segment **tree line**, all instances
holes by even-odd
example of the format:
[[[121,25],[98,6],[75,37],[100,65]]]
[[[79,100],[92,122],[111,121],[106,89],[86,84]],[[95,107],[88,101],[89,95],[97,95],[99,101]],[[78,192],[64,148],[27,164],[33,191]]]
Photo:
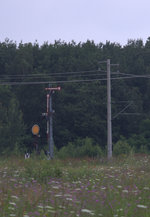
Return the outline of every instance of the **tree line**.
[[[46,147],[47,142],[46,127],[46,120],[41,114],[46,111],[46,93],[45,89],[49,84],[52,86],[61,86],[61,91],[53,93],[53,108],[55,112],[53,116],[54,138],[55,146],[59,149],[71,142],[75,144],[88,137],[92,139],[93,145],[97,144],[102,148],[106,148],[107,138],[107,92],[106,63],[99,63],[109,59],[114,63],[119,63],[119,68],[115,66],[111,66],[112,115],[113,139],[114,144],[120,140],[126,140],[133,147],[137,150],[143,149],[148,151],[150,148],[150,82],[149,78],[150,72],[150,38],[148,38],[145,45],[141,39],[137,40],[129,40],[125,46],[115,43],[110,42],[95,44],[94,41],[88,41],[84,43],[66,42],[59,40],[52,44],[46,42],[40,45],[36,41],[34,44],[21,42],[18,44],[8,39],[0,43],[0,153],[6,153],[17,150],[34,149],[34,139],[30,130],[34,124],[40,125],[40,135],[39,144],[40,148]]]

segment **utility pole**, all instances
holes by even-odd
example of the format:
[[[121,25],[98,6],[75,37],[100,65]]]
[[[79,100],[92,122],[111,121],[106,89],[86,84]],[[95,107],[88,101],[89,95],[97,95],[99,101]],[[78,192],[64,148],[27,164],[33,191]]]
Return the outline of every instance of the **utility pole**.
[[[51,160],[53,157],[53,151],[54,147],[53,140],[53,118],[52,120],[53,115],[52,102],[52,95],[54,92],[54,91],[62,89],[59,87],[55,87],[57,88],[48,87],[50,88],[45,88],[46,91],[48,91],[47,96],[47,113],[43,113],[43,116],[46,116],[47,122],[47,138],[48,142],[49,150],[48,154]]]
[[[107,156],[109,160],[112,158],[112,119],[111,115],[112,117],[111,112],[111,82],[110,67],[110,59],[107,59]]]

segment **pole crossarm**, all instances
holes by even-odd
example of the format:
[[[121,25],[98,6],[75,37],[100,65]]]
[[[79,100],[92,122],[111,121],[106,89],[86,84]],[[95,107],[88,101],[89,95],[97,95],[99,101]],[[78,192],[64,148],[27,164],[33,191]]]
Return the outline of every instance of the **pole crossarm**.
[[[48,87],[50,88],[45,88],[45,90],[50,91],[61,90],[61,87]]]

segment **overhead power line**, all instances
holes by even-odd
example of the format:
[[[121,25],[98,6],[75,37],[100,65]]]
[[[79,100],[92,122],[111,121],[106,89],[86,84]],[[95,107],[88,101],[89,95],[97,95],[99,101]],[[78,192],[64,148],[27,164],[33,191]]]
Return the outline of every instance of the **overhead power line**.
[[[46,76],[30,76],[26,77],[24,76],[18,77],[20,76],[14,77],[15,76],[11,77],[7,77],[1,78],[0,76],[0,80],[11,80],[9,79],[13,80],[26,79],[24,78],[36,79],[34,78],[39,79],[41,79],[52,78],[50,77],[55,78],[62,77],[66,77],[66,75],[51,75],[53,76],[49,75],[44,75]],[[90,77],[99,76],[97,77],[101,76],[105,76],[107,74],[98,74],[92,73],[94,74],[86,74],[88,75],[84,74],[78,75],[80,74],[76,75],[72,75],[70,76],[71,78],[74,77]]]
[[[37,73],[27,74],[1,74],[0,77],[1,78],[9,79],[10,78],[12,79],[14,77],[19,78],[17,77],[22,78],[28,78],[26,77],[32,78],[30,77],[36,78],[36,77],[40,78],[45,77],[43,78],[48,77],[62,77],[67,75],[74,76],[86,76],[93,75],[93,72],[94,73],[99,73],[98,74],[94,74],[95,75],[100,75],[98,76],[105,75],[107,74],[102,74],[100,73],[99,72],[107,73],[106,72],[108,71],[102,70],[90,70],[88,71],[81,71],[67,72],[59,73],[55,73],[51,74],[53,73],[47,74],[49,73],[43,74],[45,73],[41,73],[35,74]],[[126,73],[122,73],[118,71],[116,72],[111,72],[111,75],[118,74],[126,76],[137,77],[143,77],[145,78],[150,77],[150,75],[146,74],[140,75]],[[86,73],[92,73],[92,74],[84,74]]]
[[[130,76],[136,78],[150,78],[150,75],[146,74],[140,75],[125,73],[120,73],[120,75],[125,75]]]
[[[4,76],[13,77],[30,77],[34,76],[32,77],[41,76],[51,76],[64,75],[68,75],[77,74],[86,73],[101,72],[107,72],[103,70],[101,70],[97,69],[99,70],[95,70],[81,71],[68,72],[56,73],[48,73],[50,74],[46,73],[47,74],[41,73],[39,73],[35,74],[37,73],[25,74],[11,74],[13,75],[9,74],[10,75],[4,74],[0,75],[0,77],[6,77]]]
[[[45,84],[52,83],[50,84],[67,83],[88,82],[102,81],[106,81],[108,79],[106,78],[98,78],[101,76],[105,76],[107,71],[106,71],[99,69],[97,70],[80,71],[68,72],[44,74],[32,74],[27,74],[21,75],[23,74],[4,75],[0,75],[0,85],[28,85],[41,84]],[[117,76],[109,78],[112,80],[130,79],[133,78],[150,78],[150,75],[139,75],[126,73],[122,73],[118,71],[116,72],[111,72],[111,76],[118,75],[118,78]],[[60,77],[60,78],[67,77],[67,79],[62,80],[58,80],[56,79]],[[35,80],[34,81],[30,80],[31,81],[27,81],[24,79],[33,79]],[[74,77],[78,77],[78,79],[71,79]],[[79,79],[79,77],[83,77],[86,79]],[[101,72],[105,72],[105,74],[101,74]],[[40,81],[35,79],[42,79]],[[94,77],[92,78],[87,78],[89,77]],[[20,78],[20,82],[19,80]]]
[[[107,81],[107,78],[99,78],[101,79],[96,78],[94,79],[82,79],[78,80],[80,79],[72,80],[66,80],[50,81],[52,80],[46,81],[33,81],[29,82],[31,81],[15,82],[0,82],[0,85],[30,85],[45,84],[58,84],[71,83],[90,82],[103,81]],[[134,78],[135,77],[127,76],[125,77],[117,77],[111,78],[111,80],[115,80],[128,79]],[[136,76],[136,78],[141,78],[141,76],[139,77],[140,76]],[[143,78],[150,78],[150,76],[146,77]]]
[[[27,85],[42,84],[50,84],[48,83],[53,84],[67,83],[71,83],[86,82],[103,81],[107,81],[107,78],[99,78],[101,79],[95,78],[97,79],[84,79],[84,80],[82,79],[78,80],[80,79],[72,80],[66,80],[50,81],[51,80],[47,81],[33,81],[29,82],[31,81],[15,82],[0,82],[0,85]],[[134,77],[114,77],[116,78],[111,78],[111,80],[129,79]]]

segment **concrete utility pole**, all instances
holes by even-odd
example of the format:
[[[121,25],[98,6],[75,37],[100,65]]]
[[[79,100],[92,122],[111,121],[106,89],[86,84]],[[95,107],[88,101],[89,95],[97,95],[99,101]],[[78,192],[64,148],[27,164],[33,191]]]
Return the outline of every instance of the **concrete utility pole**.
[[[111,112],[111,82],[110,67],[110,59],[107,59],[107,155],[108,159],[111,159],[112,157],[112,119],[111,115],[112,117]]]
[[[52,115],[53,117],[52,102],[52,94],[53,94],[55,90],[59,90],[62,88],[58,87],[54,88],[50,87],[48,88],[46,88],[44,89],[48,91],[47,96],[47,113],[42,114],[45,116],[46,116],[47,120],[47,137],[49,148],[49,153],[48,153],[51,160],[53,157],[53,150],[54,146],[53,141],[53,122]]]

